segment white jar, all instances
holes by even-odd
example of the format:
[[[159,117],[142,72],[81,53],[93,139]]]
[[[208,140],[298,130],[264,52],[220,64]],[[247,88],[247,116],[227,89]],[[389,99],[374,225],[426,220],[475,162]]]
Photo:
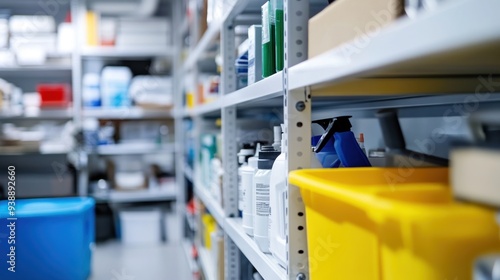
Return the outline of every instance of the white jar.
[[[129,86],[132,76],[131,70],[127,67],[108,66],[103,69],[101,76],[101,83],[102,103],[103,107],[127,107],[131,105],[129,94],[128,95]]]

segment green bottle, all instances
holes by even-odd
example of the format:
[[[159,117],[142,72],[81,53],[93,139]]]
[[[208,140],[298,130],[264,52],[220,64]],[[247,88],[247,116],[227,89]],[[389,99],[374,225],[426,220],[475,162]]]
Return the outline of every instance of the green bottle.
[[[272,5],[275,22],[275,50],[276,70],[277,72],[283,70],[284,66],[284,17],[283,0],[272,0]]]
[[[268,0],[262,7],[262,75],[264,78],[270,76],[276,72],[275,57],[275,41],[274,18],[271,4]]]

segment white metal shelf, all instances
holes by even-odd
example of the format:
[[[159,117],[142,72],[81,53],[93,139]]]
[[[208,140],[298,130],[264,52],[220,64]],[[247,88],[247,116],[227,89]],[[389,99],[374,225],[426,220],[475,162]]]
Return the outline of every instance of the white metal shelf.
[[[271,76],[263,79],[257,82],[246,87],[229,94],[223,96],[222,101],[222,107],[228,107],[236,105],[242,105],[259,101],[266,100],[272,98],[277,97],[282,95],[283,87],[283,72],[279,72]]]
[[[123,155],[146,154],[171,152],[175,152],[175,144],[167,144],[145,143],[123,143],[119,144],[106,145],[98,146],[96,153],[100,155]]]
[[[69,120],[73,118],[73,111],[70,109],[52,109],[48,110],[41,110],[37,112],[30,114],[23,113],[21,114],[16,114],[8,112],[0,112],[0,120]]]
[[[210,255],[210,254],[207,249],[201,246],[198,246],[198,254],[201,265],[201,267],[207,280],[216,280],[216,268],[214,265],[213,260]]]
[[[70,150],[50,151],[43,151],[39,149],[37,150],[27,149],[21,146],[0,146],[0,156],[14,156],[35,155],[43,155],[47,156],[54,155],[64,155],[69,154]]]
[[[39,71],[48,72],[65,72],[72,71],[72,68],[70,64],[64,64],[58,65],[56,64],[52,65],[48,64],[50,65],[30,66],[16,66],[4,67],[0,67],[0,73],[1,75],[10,74],[21,74],[21,73],[26,75],[34,73],[35,74],[41,72]]]
[[[240,218],[227,218],[225,221],[225,230],[233,241],[261,275],[265,280],[273,280],[286,279],[286,270],[280,266],[270,254],[264,254],[258,247],[254,240],[245,233],[242,226],[242,222]]]
[[[282,96],[283,84],[282,78],[283,72],[279,72],[273,75],[248,86],[226,95],[221,96],[216,100],[206,104],[196,106],[192,109],[185,110],[183,114],[185,117],[189,116],[191,117],[200,116],[216,112],[224,108],[235,106],[243,106],[277,97]]]
[[[111,190],[107,192],[100,193],[100,192],[91,195],[97,200],[106,201],[113,203],[125,203],[140,202],[163,201],[171,201],[176,200],[177,194],[177,189],[174,183],[172,183],[156,188],[148,188],[147,190],[129,191],[123,191]]]
[[[196,196],[200,199],[214,218],[218,224],[223,230],[224,227],[224,212],[220,204],[213,198],[212,197],[210,193],[198,184],[195,184],[195,188],[194,188]]]
[[[104,108],[100,107],[98,108],[84,108],[83,112],[83,116],[88,118],[109,119],[166,119],[173,118],[173,115],[171,111],[167,109],[163,110],[153,110],[145,109],[137,107],[123,108]]]
[[[467,91],[478,84],[477,80],[468,87],[463,80],[461,85],[455,85],[461,79],[440,81],[435,78],[415,80],[414,84],[409,84],[413,78],[420,76],[431,77],[458,75],[474,75],[486,73],[499,74],[500,61],[500,32],[500,22],[495,14],[500,8],[500,2],[493,0],[485,0],[479,5],[473,0],[448,2],[439,9],[424,13],[413,19],[403,18],[383,29],[364,46],[360,48],[352,41],[329,52],[299,64],[289,69],[290,80],[289,85],[290,90],[313,85],[312,95],[349,95],[384,94],[378,88],[397,82],[397,88],[385,93],[394,94],[412,93],[401,89],[405,87],[409,88],[427,81],[432,89],[420,86],[415,89],[416,93],[425,93],[429,90],[445,93],[453,92],[465,86]],[[469,23],[463,24],[463,15],[467,17]],[[390,80],[385,78],[395,78]]]
[[[195,106],[194,108],[185,109],[183,113],[183,116],[188,117],[194,117],[208,114],[220,111],[222,107],[222,102],[221,98],[218,99],[213,101],[205,104]]]
[[[124,58],[122,59],[131,58],[140,58],[163,57],[168,57],[174,54],[173,48],[171,46],[157,47],[149,47],[142,46],[138,47],[83,47],[81,55],[84,58]]]

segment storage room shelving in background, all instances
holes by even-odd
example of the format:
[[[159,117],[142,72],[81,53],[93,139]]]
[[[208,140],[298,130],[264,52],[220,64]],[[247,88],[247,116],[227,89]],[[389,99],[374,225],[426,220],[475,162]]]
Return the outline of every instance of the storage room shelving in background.
[[[99,75],[106,65],[124,65],[132,69],[133,79],[140,74],[152,79],[142,81],[142,88],[148,89],[159,85],[159,79],[172,77],[172,60],[176,55],[171,36],[172,16],[174,1],[157,1],[155,10],[140,17],[121,16],[119,11],[111,11],[97,1],[88,1],[72,1],[72,16],[77,30],[76,47],[73,54],[73,77],[76,85],[74,90],[75,100],[74,110],[76,111],[75,123],[85,131],[85,124],[97,120],[99,126],[112,126],[114,130],[114,140],[124,136],[124,126],[128,127],[128,139],[119,139],[117,143],[81,149],[79,158],[81,162],[79,181],[80,195],[88,195],[92,190],[86,186],[98,186],[96,182],[89,182],[89,176],[96,180],[95,175],[104,161],[123,162],[132,157],[137,160],[160,155],[173,159],[175,151],[174,138],[170,139],[168,143],[158,143],[157,136],[133,140],[130,132],[135,129],[137,135],[151,129],[153,123],[168,127],[166,133],[172,136],[174,129],[174,122],[172,110],[173,100],[167,107],[154,107],[137,104],[133,106],[88,106],[85,102],[85,86],[92,86],[92,83],[87,85],[84,76],[90,72]],[[99,200],[112,203],[159,201],[173,201],[177,199],[177,192],[174,185],[169,186],[148,182],[144,191],[129,195],[116,190],[91,194]],[[147,24],[149,35],[159,29],[161,33],[154,40],[165,39],[157,44],[146,44],[151,37],[131,42],[129,36],[147,36],[145,32],[139,33],[134,29]],[[160,64],[163,69],[159,73],[155,67]],[[172,85],[161,90],[171,92]],[[139,2],[131,2],[126,5],[138,5]],[[143,11],[138,6],[136,11]],[[138,22],[134,27],[134,20]],[[153,66],[156,61],[161,62]],[[171,171],[175,170],[172,164]],[[148,82],[148,87],[143,85]]]
[[[12,2],[7,0],[2,5],[2,12],[7,16],[28,15],[27,19],[19,17],[17,25],[13,23],[6,28],[18,28],[10,35],[11,43],[10,48],[2,49],[2,58],[0,62],[0,77],[17,86],[27,95],[39,91],[38,84],[43,83],[50,85],[54,83],[70,85],[71,96],[67,96],[64,104],[44,106],[44,96],[42,96],[42,108],[37,110],[28,107],[14,110],[17,105],[5,103],[0,113],[0,121],[12,123],[17,126],[36,127],[47,122],[61,124],[71,122],[75,131],[81,130],[85,121],[91,119],[116,123],[131,121],[147,123],[161,121],[171,122],[169,133],[173,134],[174,129],[172,108],[173,100],[167,108],[163,107],[134,106],[116,108],[106,107],[86,107],[84,103],[84,76],[89,70],[100,73],[102,67],[108,64],[116,65],[122,61],[127,61],[131,64],[150,61],[148,68],[140,69],[144,74],[161,75],[165,77],[171,76],[173,58],[178,56],[170,38],[172,32],[168,30],[154,38],[165,38],[165,44],[140,45],[142,41],[138,43],[124,40],[131,34],[125,34],[122,27],[120,34],[115,34],[118,41],[103,47],[100,41],[88,44],[88,35],[101,36],[98,22],[94,30],[88,30],[87,11],[94,11],[95,1],[83,1],[73,0],[55,3],[30,1]],[[77,195],[89,196],[88,163],[93,164],[93,155],[104,157],[150,154],[160,153],[166,155],[171,155],[175,152],[174,139],[169,142],[158,145],[151,143],[124,143],[130,146],[116,145],[100,146],[93,151],[83,148],[84,143],[77,142],[65,151],[68,155],[69,162],[76,166],[77,188]],[[43,45],[46,49],[44,62],[21,60],[21,49],[15,47],[22,43],[26,45],[30,43],[33,49],[38,49],[41,43],[34,40],[43,35],[48,38]],[[175,1],[155,1],[157,8],[152,14],[159,25],[172,26],[171,12]],[[14,40],[24,28],[28,30],[33,36],[26,35],[22,40]],[[29,15],[43,15],[43,21],[30,22]],[[32,154],[35,152],[16,149],[16,155]],[[102,19],[121,19],[116,15],[105,14]],[[40,32],[33,31],[43,23],[47,23]],[[43,154],[51,153],[45,144],[41,152]],[[33,103],[32,107],[37,107],[36,99],[31,98],[29,104]],[[140,21],[147,21],[151,16],[136,19]],[[50,28],[52,18],[54,22],[54,28]],[[158,71],[161,67],[170,69]],[[161,61],[153,65],[151,61]],[[2,153],[11,151],[2,149]],[[148,28],[150,33],[155,28]]]

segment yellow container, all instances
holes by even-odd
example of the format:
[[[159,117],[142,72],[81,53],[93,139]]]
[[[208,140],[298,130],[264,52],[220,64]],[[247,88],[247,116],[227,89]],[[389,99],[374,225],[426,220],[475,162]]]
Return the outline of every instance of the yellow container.
[[[331,279],[368,280],[420,280],[471,279],[473,261],[479,255],[500,250],[499,230],[493,211],[468,204],[453,202],[451,192],[448,187],[448,168],[421,168],[409,169],[387,168],[348,168],[338,169],[299,170],[290,173],[289,179],[291,184],[299,187],[306,207],[306,213],[310,279],[315,280]]]
[[[211,249],[212,244],[211,243],[211,234],[217,230],[217,224],[215,219],[214,219],[212,215],[208,214],[204,214],[202,215],[203,233],[203,239],[204,245],[207,249]]]

